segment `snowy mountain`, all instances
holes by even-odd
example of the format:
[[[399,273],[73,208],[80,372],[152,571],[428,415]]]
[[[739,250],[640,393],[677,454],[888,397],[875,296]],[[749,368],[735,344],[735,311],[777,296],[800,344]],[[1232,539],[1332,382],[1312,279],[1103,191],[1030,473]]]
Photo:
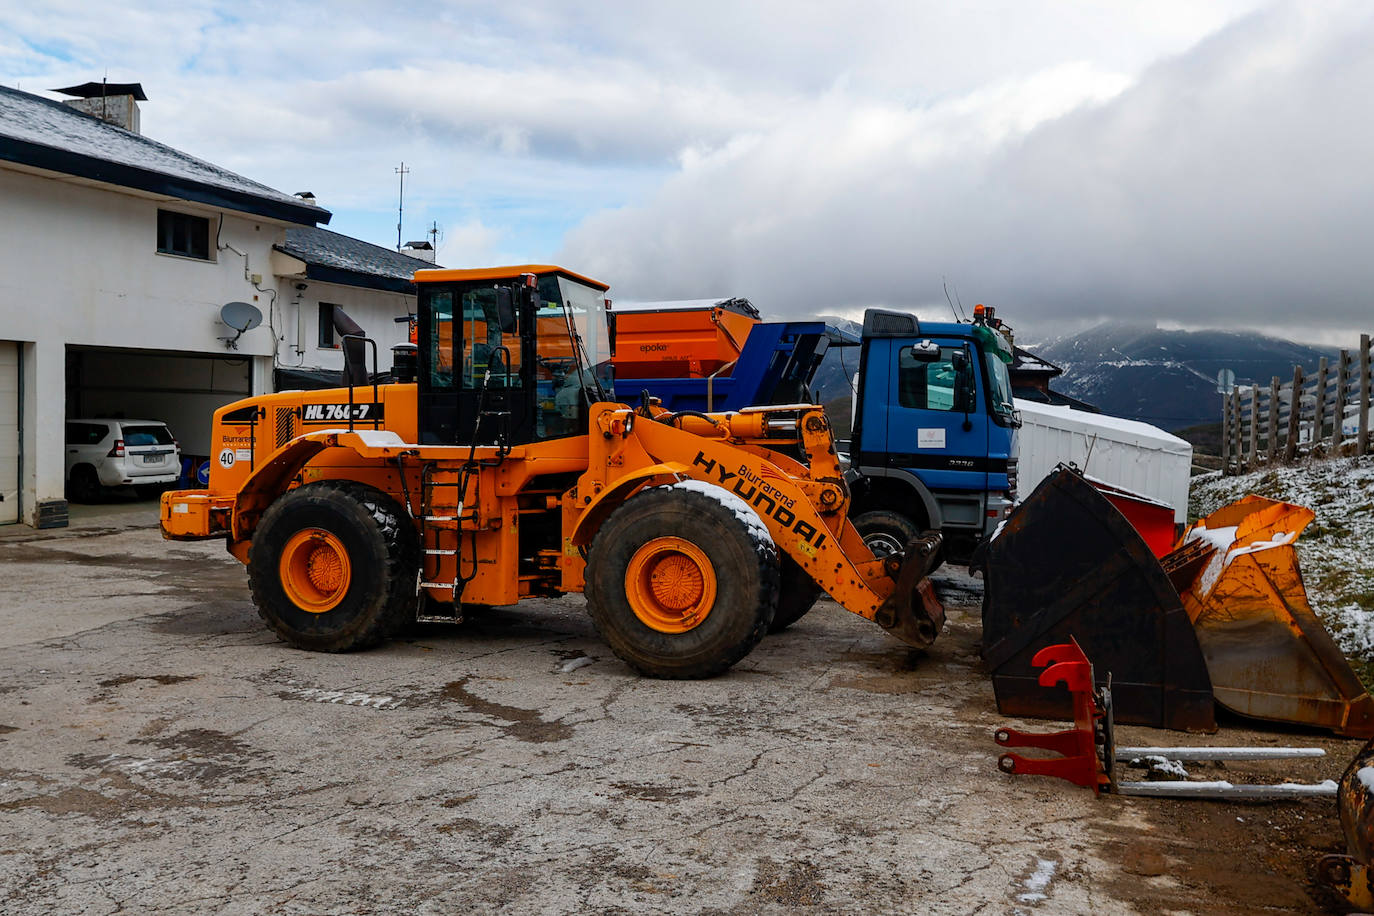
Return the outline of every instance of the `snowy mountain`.
[[[1030,348],[1037,355],[1063,368],[1065,373],[1053,382],[1051,388],[1095,405],[1108,414],[1144,421],[1168,430],[1220,421],[1221,397],[1216,390],[1216,376],[1221,369],[1233,369],[1238,384],[1267,384],[1273,375],[1290,380],[1295,363],[1313,369],[1322,355],[1334,357],[1336,353],[1251,332],[1210,330],[1200,331],[1166,330],[1124,323],[1107,323]]]

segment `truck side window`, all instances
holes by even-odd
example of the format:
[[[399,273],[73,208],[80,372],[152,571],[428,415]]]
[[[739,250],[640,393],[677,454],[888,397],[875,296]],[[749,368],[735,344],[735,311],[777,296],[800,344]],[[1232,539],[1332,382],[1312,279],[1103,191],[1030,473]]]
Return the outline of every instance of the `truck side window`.
[[[958,376],[954,356],[957,348],[941,347],[937,358],[925,358],[913,347],[904,347],[899,351],[898,366],[898,401],[900,406],[907,408],[950,411],[963,408],[956,401],[956,387]]]

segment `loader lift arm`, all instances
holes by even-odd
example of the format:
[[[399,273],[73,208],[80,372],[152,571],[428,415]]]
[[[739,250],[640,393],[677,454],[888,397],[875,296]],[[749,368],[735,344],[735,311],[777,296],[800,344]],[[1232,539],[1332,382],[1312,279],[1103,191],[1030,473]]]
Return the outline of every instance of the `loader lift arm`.
[[[816,405],[787,405],[723,414],[660,415],[651,419],[619,404],[597,404],[592,410],[588,471],[579,480],[573,499],[591,507],[602,492],[619,488],[628,473],[641,478],[644,467],[672,468],[677,478],[687,477],[725,489],[746,502],[766,525],[778,550],[792,558],[811,579],[847,610],[879,624],[904,642],[921,648],[932,643],[944,625],[944,611],[926,577],[940,546],[940,535],[934,532],[910,542],[903,554],[876,559],[847,517],[849,497],[823,410]],[[571,542],[576,548],[588,545],[597,525],[588,520],[574,526]],[[800,463],[773,449],[790,445],[798,446],[804,459]]]

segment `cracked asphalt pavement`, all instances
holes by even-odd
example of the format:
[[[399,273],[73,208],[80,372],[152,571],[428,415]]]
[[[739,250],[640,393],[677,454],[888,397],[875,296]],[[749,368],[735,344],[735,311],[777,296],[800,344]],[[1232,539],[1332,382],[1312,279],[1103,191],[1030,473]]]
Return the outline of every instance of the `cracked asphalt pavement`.
[[[966,913],[1303,912],[1315,905],[1299,870],[1266,869],[1265,833],[1252,857],[1219,856],[1216,844],[1244,844],[1250,820],[1282,815],[1301,849],[1340,846],[1332,804],[1321,799],[1261,807],[1096,798],[1063,782],[999,774],[991,731],[1002,723],[978,658],[978,583],[950,572],[936,578],[949,609],[950,627],[929,652],[913,651],[826,600],[789,631],[771,636],[727,675],[704,682],[659,682],[632,674],[598,639],[579,596],[492,610],[458,628],[421,628],[368,653],[324,656],[290,649],[265,629],[250,602],[243,569],[217,542],[169,543],[158,537],[152,503],[101,511],[60,533],[10,529],[0,541],[0,913],[789,913]],[[1336,754],[1316,778],[1337,775],[1355,746],[1335,741]],[[1180,743],[1179,736],[1142,730],[1132,743]]]

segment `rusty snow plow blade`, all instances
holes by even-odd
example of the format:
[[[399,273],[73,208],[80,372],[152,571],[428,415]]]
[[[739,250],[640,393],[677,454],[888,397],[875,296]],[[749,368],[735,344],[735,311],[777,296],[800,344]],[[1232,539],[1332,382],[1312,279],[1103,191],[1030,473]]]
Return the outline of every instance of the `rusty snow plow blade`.
[[[1307,601],[1293,543],[1315,516],[1311,509],[1250,495],[1207,516],[1190,529],[1179,549],[1163,559],[1164,566],[1176,568],[1175,581],[1205,658],[1216,700],[1237,713],[1263,719],[1323,727],[1348,737],[1374,738],[1374,702]]]
[[[1337,807],[1349,855],[1326,855],[1317,862],[1317,875],[1320,881],[1344,898],[1349,905],[1362,912],[1374,911],[1374,871],[1371,867],[1371,857],[1374,853],[1374,741],[1370,741],[1353,759],[1341,778],[1337,794]]]
[[[972,566],[982,569],[985,589],[983,611],[984,658],[991,672],[999,711],[1004,715],[1067,718],[1072,714],[1064,692],[1040,685],[1033,659],[1044,647],[1076,640],[1104,678],[1109,671],[1116,721],[1192,731],[1215,731],[1212,685],[1198,642],[1174,585],[1147,545],[1119,511],[1076,471],[1062,467],[1051,474],[1013,511],[997,535],[977,550]]]

